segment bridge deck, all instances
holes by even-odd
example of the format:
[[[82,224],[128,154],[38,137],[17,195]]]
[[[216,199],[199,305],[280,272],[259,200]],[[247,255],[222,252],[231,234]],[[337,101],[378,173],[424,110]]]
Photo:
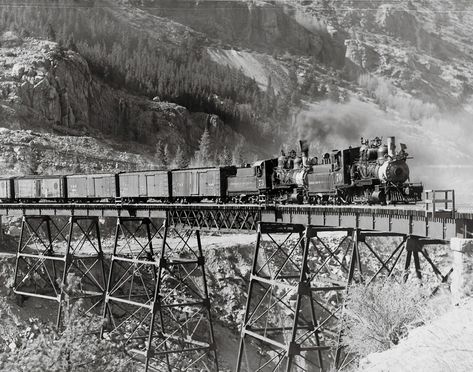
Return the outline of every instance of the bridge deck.
[[[433,218],[425,212],[423,205],[375,206],[354,205],[348,206],[270,205],[238,204],[212,204],[208,203],[182,204],[143,203],[139,204],[91,203],[43,203],[6,203],[0,204],[0,215],[11,216],[33,215],[38,216],[87,216],[110,217],[138,217],[165,218],[171,216],[174,220],[189,225],[203,228],[228,229],[255,229],[255,223],[234,224],[230,222],[243,218],[242,214],[251,214],[254,220],[270,222],[300,223],[325,226],[351,227],[422,236],[447,240],[454,236],[467,237],[473,237],[473,213],[468,211],[460,211]]]

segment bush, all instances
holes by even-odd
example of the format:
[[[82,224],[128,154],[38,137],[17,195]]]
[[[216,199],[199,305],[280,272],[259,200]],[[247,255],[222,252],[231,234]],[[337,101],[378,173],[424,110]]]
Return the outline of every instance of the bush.
[[[348,295],[345,316],[346,324],[343,342],[349,351],[363,357],[371,353],[383,351],[397,344],[401,338],[405,337],[409,329],[422,323],[424,316],[423,309],[426,305],[431,291],[412,280],[405,283],[403,281],[399,282],[394,279],[388,279],[386,282],[374,283],[367,286],[361,284],[351,286]]]
[[[101,324],[101,319],[97,317],[85,316],[81,313],[81,302],[77,301],[72,305],[66,296],[64,320],[64,327],[59,333],[51,323],[42,323],[36,320],[31,320],[26,324],[21,322],[13,313],[5,298],[0,298],[0,315],[2,322],[0,329],[0,370],[14,372],[86,372],[91,371],[114,372],[133,372],[135,368],[125,353],[124,349],[121,345],[99,338],[97,331]]]

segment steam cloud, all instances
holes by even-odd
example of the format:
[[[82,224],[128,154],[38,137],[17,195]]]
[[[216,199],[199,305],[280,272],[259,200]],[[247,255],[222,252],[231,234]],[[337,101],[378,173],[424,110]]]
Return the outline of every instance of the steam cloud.
[[[336,103],[329,101],[325,101],[317,105],[312,105],[309,110],[301,112],[296,120],[296,128],[299,138],[304,139],[311,143],[314,150],[318,153],[337,148],[352,146],[358,146],[360,142],[360,137],[367,136],[383,135],[380,131],[382,125],[386,125],[385,121],[371,105],[356,100],[352,100],[343,104]]]

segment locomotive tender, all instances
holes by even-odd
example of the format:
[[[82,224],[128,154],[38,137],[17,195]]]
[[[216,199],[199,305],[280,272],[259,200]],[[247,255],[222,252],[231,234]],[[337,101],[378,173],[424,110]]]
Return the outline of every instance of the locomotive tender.
[[[51,176],[31,176],[0,178],[0,200],[12,202],[38,202],[42,201],[71,202],[173,202],[183,203],[207,201],[216,202],[251,203],[372,204],[408,203],[420,201],[423,189],[422,185],[408,182],[409,177],[408,156],[405,145],[401,144],[400,151],[396,151],[395,137],[388,137],[386,145],[377,137],[372,140],[361,139],[361,146],[340,150],[335,150],[322,156],[320,162],[317,157],[309,158],[307,142],[301,140],[301,156],[297,156],[294,150],[287,157],[283,152],[279,158],[263,160],[246,167],[237,167],[233,166],[167,170],[155,170],[101,174],[90,174]]]

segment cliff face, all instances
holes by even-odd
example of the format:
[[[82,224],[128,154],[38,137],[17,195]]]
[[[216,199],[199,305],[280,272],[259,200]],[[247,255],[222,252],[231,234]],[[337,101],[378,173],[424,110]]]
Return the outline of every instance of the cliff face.
[[[222,139],[218,145],[230,144],[239,141],[241,137],[215,116],[199,113],[191,113],[185,108],[175,104],[150,100],[115,89],[93,76],[86,61],[78,54],[72,51],[61,51],[53,42],[31,39],[23,40],[11,33],[2,35],[4,41],[0,46],[0,125],[5,128],[42,130],[71,135],[92,135],[99,138],[108,138],[124,142],[123,149],[129,148],[136,152],[136,147],[131,143],[139,143],[145,145],[143,150],[153,151],[157,141],[161,140],[168,144],[171,150],[180,145],[191,155],[196,148],[202,133],[207,126],[213,135]]]

